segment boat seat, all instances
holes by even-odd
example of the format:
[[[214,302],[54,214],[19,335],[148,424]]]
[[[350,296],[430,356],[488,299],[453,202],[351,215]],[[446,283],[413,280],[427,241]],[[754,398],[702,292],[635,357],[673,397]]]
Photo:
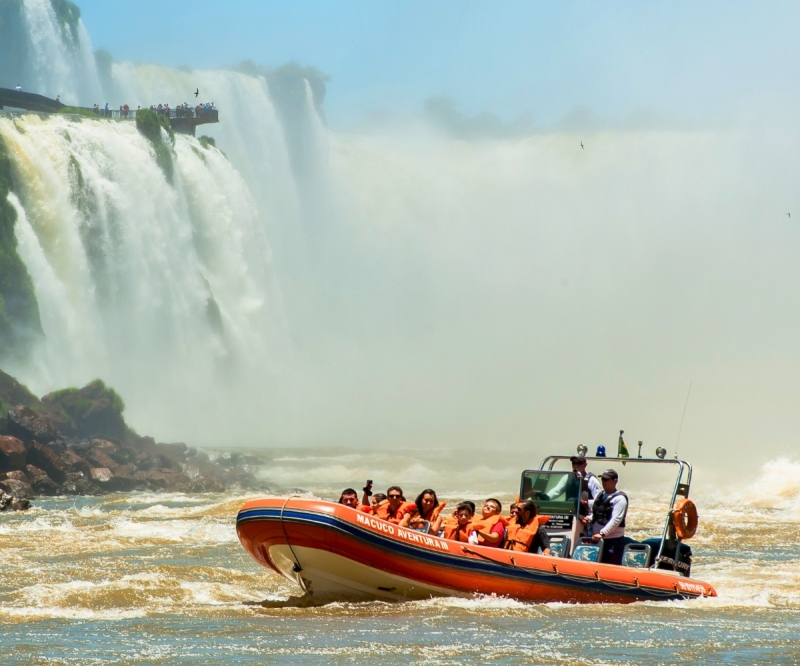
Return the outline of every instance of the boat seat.
[[[569,536],[563,535],[550,536],[550,544],[551,556],[556,557],[569,557],[571,549],[571,540]]]
[[[579,543],[575,548],[572,558],[576,560],[592,562],[600,562],[603,554],[604,541],[601,539],[598,543],[593,542],[591,538],[587,537],[582,537]]]
[[[634,568],[647,568],[649,564],[651,552],[651,545],[642,543],[628,543],[624,549],[622,559],[622,566]]]

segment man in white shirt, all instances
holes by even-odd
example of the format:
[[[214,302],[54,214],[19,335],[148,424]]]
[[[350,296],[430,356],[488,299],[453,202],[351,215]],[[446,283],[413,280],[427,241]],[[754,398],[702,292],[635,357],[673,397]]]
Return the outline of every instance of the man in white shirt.
[[[592,511],[591,519],[592,523],[592,539],[596,543],[603,539],[604,543],[602,562],[612,564],[621,564],[624,547],[624,531],[628,506],[628,497],[624,492],[617,490],[618,474],[614,469],[608,469],[600,476],[604,491],[593,500],[590,504]]]

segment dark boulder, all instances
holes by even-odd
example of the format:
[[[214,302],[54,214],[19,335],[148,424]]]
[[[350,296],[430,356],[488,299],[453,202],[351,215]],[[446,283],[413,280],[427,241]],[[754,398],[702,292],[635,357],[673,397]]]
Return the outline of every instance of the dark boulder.
[[[94,467],[107,468],[113,471],[120,465],[100,447],[95,447],[86,452],[85,457],[86,460],[93,464]]]
[[[27,451],[22,441],[12,436],[0,436],[0,471],[11,470],[19,470],[24,468],[27,455]]]
[[[12,496],[18,498],[30,499],[36,496],[32,488],[28,483],[14,479],[7,479],[0,482],[0,489]]]
[[[34,440],[29,446],[27,459],[29,464],[33,465],[42,469],[54,480],[59,483],[64,483],[67,474],[70,470],[70,467],[60,455],[50,446]]]
[[[28,465],[27,467],[29,482],[32,488],[37,495],[52,496],[61,495],[61,487],[51,479],[45,471],[33,465]]]
[[[192,480],[189,491],[193,493],[217,493],[225,491],[225,485],[218,477],[212,476],[199,476]]]
[[[83,458],[72,449],[68,448],[61,456],[62,459],[66,467],[67,472],[82,472],[87,475],[90,473],[91,465]]]
[[[129,432],[123,418],[124,404],[121,398],[112,388],[108,387],[100,380],[96,380],[81,389],[67,389],[50,393],[42,398],[45,409],[57,423],[60,431],[71,436],[84,437],[98,436],[125,439]]]
[[[235,486],[247,489],[253,489],[258,488],[260,484],[254,476],[242,468],[240,467],[234,467],[223,476],[226,486]]]
[[[66,478],[62,485],[62,492],[66,495],[100,495],[104,494],[104,490],[97,485],[91,482],[89,475],[82,472],[71,472],[66,475]]]
[[[8,434],[18,438],[27,444],[34,440],[44,443],[53,442],[58,436],[58,432],[53,422],[48,418],[43,417],[29,408],[22,406],[12,408],[8,412],[6,430]]]
[[[26,498],[15,497],[0,490],[0,512],[7,511],[20,511],[30,509],[30,501]]]
[[[155,469],[144,470],[135,471],[134,479],[147,488],[153,490],[166,490],[180,492],[188,491],[191,486],[191,481],[188,476],[182,473],[160,471]]]
[[[22,481],[29,484],[30,480],[28,475],[25,471],[19,470],[13,470],[6,472],[0,473],[0,480],[11,479]]]

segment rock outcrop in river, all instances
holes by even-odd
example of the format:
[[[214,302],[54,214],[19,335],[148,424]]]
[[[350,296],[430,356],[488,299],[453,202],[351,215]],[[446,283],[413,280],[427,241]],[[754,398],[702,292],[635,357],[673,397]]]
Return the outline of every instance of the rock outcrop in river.
[[[30,498],[42,495],[96,495],[112,492],[139,490],[193,492],[220,492],[231,486],[256,487],[256,479],[246,468],[261,461],[250,457],[226,456],[213,463],[207,455],[181,443],[157,443],[152,437],[140,436],[127,426],[123,418],[124,404],[116,392],[97,379],[81,389],[73,388],[53,392],[39,399],[12,377],[0,370],[0,510],[28,508]]]

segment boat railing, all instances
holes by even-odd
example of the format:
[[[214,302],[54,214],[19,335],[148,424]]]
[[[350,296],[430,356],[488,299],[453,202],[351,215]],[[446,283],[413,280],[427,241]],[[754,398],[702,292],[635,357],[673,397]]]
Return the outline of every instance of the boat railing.
[[[628,457],[600,457],[584,456],[587,461],[600,461],[606,463],[614,461],[626,464],[639,464],[678,465],[678,471],[662,533],[661,542],[655,560],[655,567],[662,561],[663,552],[668,539],[669,531],[673,518],[673,511],[677,496],[688,499],[692,476],[692,467],[689,462],[680,459]],[[540,470],[545,470],[545,466],[549,463],[548,470],[552,470],[557,461],[563,460],[568,461],[573,455],[558,455],[546,457],[540,465]],[[679,557],[681,540],[679,536],[675,534],[675,560],[676,564]],[[683,483],[684,473],[686,473],[686,479]]]

